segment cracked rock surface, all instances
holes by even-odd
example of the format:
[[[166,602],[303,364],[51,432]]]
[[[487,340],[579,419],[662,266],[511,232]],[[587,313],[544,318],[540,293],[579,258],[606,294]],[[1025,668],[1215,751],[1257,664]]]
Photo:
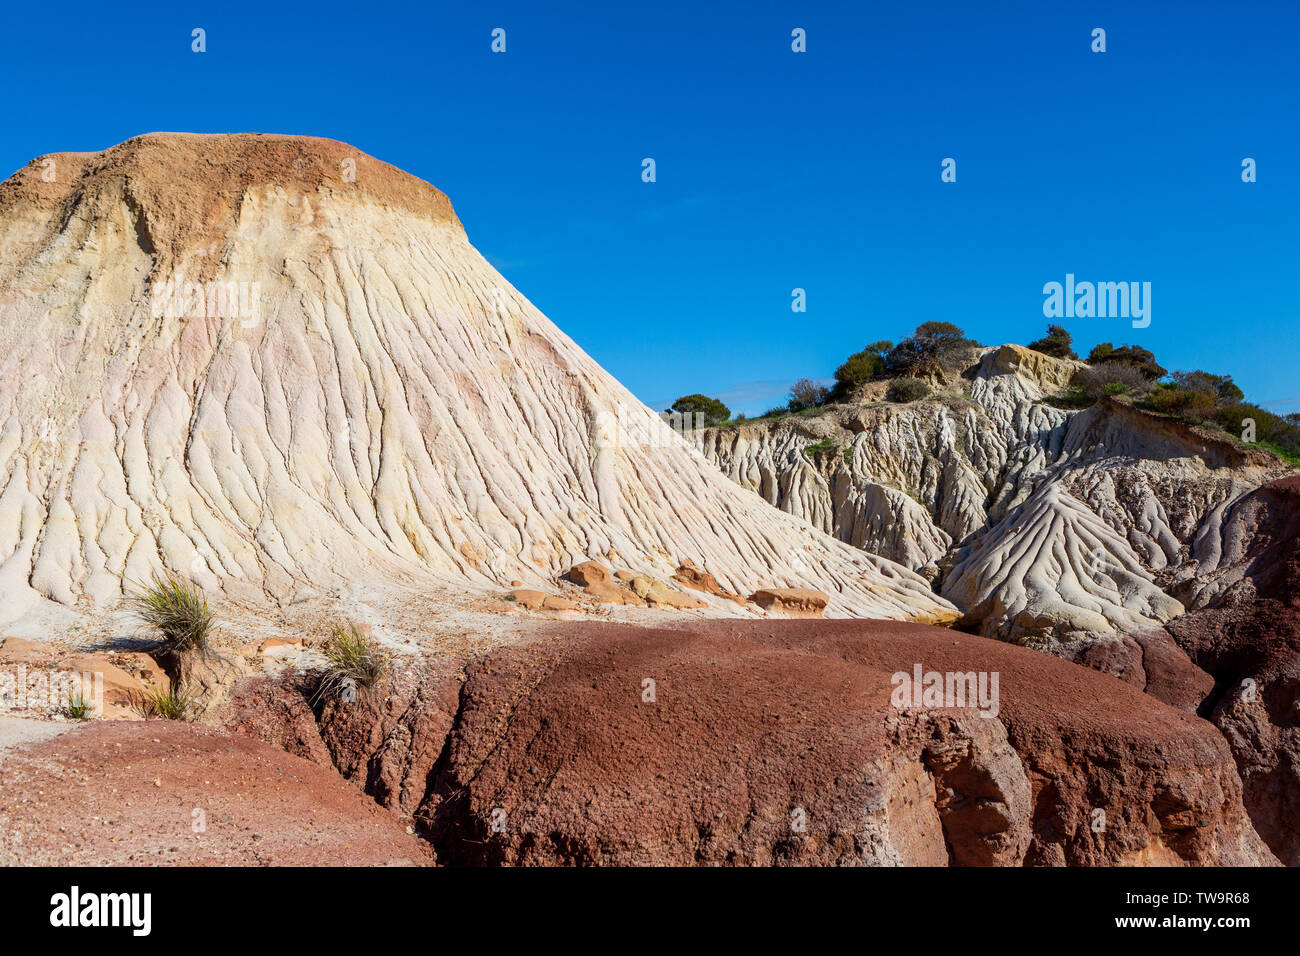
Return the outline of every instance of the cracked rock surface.
[[[56,181],[46,182],[36,160],[0,188],[0,626],[58,607],[88,618],[108,614],[128,585],[166,567],[246,606],[287,603],[303,592],[333,594],[374,580],[416,592],[437,584],[484,589],[543,584],[580,561],[616,555],[631,572],[662,580],[690,559],[730,592],[745,594],[764,586],[811,587],[830,593],[829,613],[946,622],[956,611],[911,570],[838,541],[730,483],[504,280],[471,245],[445,196],[433,187],[341,143],[302,136],[151,134],[97,154],[53,154]]]
[[[1081,364],[1008,345],[985,350],[976,365],[935,398],[904,404],[878,402],[828,406],[822,414],[704,430],[698,441],[704,455],[741,486],[750,488],[780,509],[804,518],[831,534],[926,574],[963,613],[962,627],[1075,659],[1090,644],[1157,630],[1185,612],[1174,586],[1198,573],[1235,502],[1291,469],[1266,454],[1110,399],[1077,413],[1045,405],[1044,398],[1065,388]]]

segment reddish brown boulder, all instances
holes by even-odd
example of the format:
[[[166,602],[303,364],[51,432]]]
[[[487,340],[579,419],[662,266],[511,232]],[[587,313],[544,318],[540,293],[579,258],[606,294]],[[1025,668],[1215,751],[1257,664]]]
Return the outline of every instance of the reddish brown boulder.
[[[602,565],[594,561],[586,561],[571,568],[565,575],[566,579],[583,587],[588,587],[609,582],[611,577],[610,571]]]
[[[749,596],[749,600],[757,604],[762,608],[772,614],[787,617],[822,617],[830,596],[824,592],[803,588],[768,588],[758,590]]]
[[[745,602],[743,598],[721,588],[714,575],[697,567],[690,559],[685,558],[675,572],[673,578],[680,583],[689,588],[708,594],[722,597],[743,605]]]
[[[1121,635],[1112,640],[1098,640],[1081,643],[1059,656],[1118,678],[1143,690],[1162,701],[1190,713],[1196,713],[1213,689],[1214,678],[1196,665],[1166,630],[1158,629],[1131,637]]]
[[[594,561],[586,561],[575,566],[566,573],[565,578],[570,581],[583,587],[583,591],[602,603],[630,604],[639,605],[645,603],[637,595],[615,583],[608,568]]]
[[[1275,863],[1244,817],[1238,780],[1225,742],[1209,725],[1110,677],[1031,651],[937,628],[869,621],[759,623],[716,621],[678,632],[584,623],[546,641],[503,649],[470,666],[451,735],[418,815],[444,861],[466,863],[807,863],[1104,864],[1158,862],[1205,865]],[[996,672],[1000,681],[996,718],[962,707],[894,707],[892,675],[918,666],[940,673]]]

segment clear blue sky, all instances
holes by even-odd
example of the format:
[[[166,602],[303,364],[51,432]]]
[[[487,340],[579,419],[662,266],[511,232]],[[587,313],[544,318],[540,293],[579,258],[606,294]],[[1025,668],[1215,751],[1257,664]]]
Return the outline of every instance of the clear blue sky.
[[[1072,272],[1081,279],[1152,282],[1152,325],[1137,331],[1124,318],[1067,321],[1082,351],[1101,340],[1146,345],[1168,366],[1231,373],[1251,397],[1281,412],[1300,410],[1300,14],[1297,3],[807,3],[739,2],[390,4],[377,2],[105,4],[71,3],[9,5],[0,41],[5,83],[0,163],[4,175],[44,152],[101,149],[148,130],[305,133],[342,139],[447,191],[475,244],[526,295],[641,398],[660,407],[683,392],[706,391],[749,413],[777,403],[792,379],[829,376],[845,355],[878,338],[898,339],[924,319],[952,320],[984,343],[1026,342],[1044,333],[1042,285]],[[1258,160],[1258,183],[1241,183],[1242,158]],[[790,312],[792,288],[807,289],[808,313]],[[207,29],[207,53],[190,52],[192,27]],[[957,159],[957,183],[940,183],[942,158]],[[489,51],[492,28],[507,29],[507,53]],[[1107,29],[1107,53],[1090,52],[1092,28]],[[790,51],[792,28],[807,30],[807,53]],[[642,158],[656,159],[658,182],[641,182]]]

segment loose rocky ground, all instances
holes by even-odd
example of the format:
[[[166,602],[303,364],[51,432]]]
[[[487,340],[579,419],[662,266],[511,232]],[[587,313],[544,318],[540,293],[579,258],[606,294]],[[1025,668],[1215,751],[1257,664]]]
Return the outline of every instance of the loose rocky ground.
[[[141,723],[105,721],[81,725],[48,739],[28,741],[0,751],[0,865],[426,865],[432,860],[426,844],[407,832],[407,827],[331,770],[251,738],[196,725],[164,721]]]

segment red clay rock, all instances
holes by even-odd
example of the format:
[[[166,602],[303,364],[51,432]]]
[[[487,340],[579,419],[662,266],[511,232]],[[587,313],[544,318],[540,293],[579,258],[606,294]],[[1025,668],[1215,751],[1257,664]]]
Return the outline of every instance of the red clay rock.
[[[1164,702],[1190,713],[1197,713],[1201,705],[1214,689],[1214,678],[1193,663],[1187,654],[1166,631],[1160,631],[1136,635],[1133,639],[1142,651],[1142,670],[1145,677],[1144,690]]]
[[[787,617],[822,617],[830,596],[824,592],[803,588],[768,588],[759,590],[749,596],[749,600],[757,604],[770,613]]]
[[[1208,724],[1104,675],[1031,651],[937,628],[870,621],[768,622],[710,621],[679,632],[585,623],[533,644],[501,649],[469,667],[452,733],[419,816],[444,861],[464,863],[908,863],[1101,865],[1156,862],[1204,865],[1276,863],[1245,819],[1237,776],[1226,743]],[[998,671],[1001,712],[987,719],[968,709],[898,709],[891,704],[891,675],[918,665],[937,671]],[[1094,829],[1098,809],[1106,812],[1106,828]]]
[[[260,676],[245,681],[236,686],[223,706],[222,724],[228,731],[255,738],[280,748],[291,754],[327,767],[332,766],[331,756],[323,741],[307,696],[309,690],[300,677],[290,673],[276,678]]]
[[[319,723],[321,736],[339,772],[369,793],[378,803],[403,817],[411,817],[428,794],[432,772],[443,750],[457,714],[461,685],[456,664],[441,658],[430,663],[398,669],[376,687],[359,695],[354,704],[331,700],[324,704]]]
[[[1167,631],[1157,629],[1146,633],[1081,643],[1073,647],[1070,653],[1060,654],[1063,658],[1118,678],[1143,690],[1166,703],[1195,714],[1213,689],[1214,678],[1196,665]]]
[[[446,196],[428,184],[340,142],[320,138],[246,133],[215,136],[183,133],[154,133],[137,136],[100,153],[52,153],[60,172],[56,182],[46,182],[40,174],[41,164],[37,159],[0,185],[0,206],[25,201],[40,208],[62,208],[114,182],[131,197],[142,222],[148,223],[160,270],[196,260],[195,279],[206,280],[220,262],[219,249],[236,228],[247,190],[259,183],[274,183],[290,195],[317,199],[322,190],[339,189],[363,193],[376,202],[397,206],[459,228],[459,223]],[[340,183],[341,162],[355,163],[355,182]]]
[[[375,687],[359,692],[354,703],[331,699],[320,701],[319,720],[309,705],[315,686],[302,674],[287,673],[276,678],[258,677],[240,682],[221,711],[223,726],[230,732],[252,737],[334,770],[401,818],[409,819],[426,796],[432,771],[450,732],[457,710],[462,675],[449,659],[397,668]]]
[[[424,865],[433,861],[428,847],[406,831],[404,825],[330,771],[257,740],[194,725],[169,721],[135,722],[100,721],[83,725],[62,735],[0,754],[0,865]]]

